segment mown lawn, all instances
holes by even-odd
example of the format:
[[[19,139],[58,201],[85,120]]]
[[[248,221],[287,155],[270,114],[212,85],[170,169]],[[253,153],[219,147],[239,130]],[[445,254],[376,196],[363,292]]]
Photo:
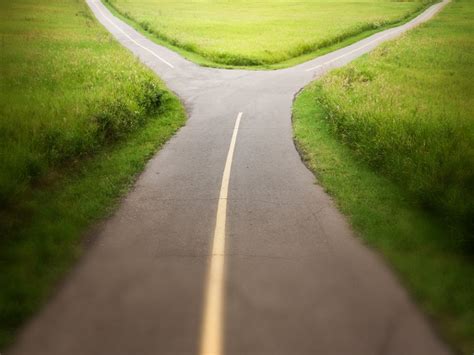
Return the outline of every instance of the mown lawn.
[[[85,3],[79,0],[19,0],[0,2],[1,63],[0,102],[0,350],[10,341],[15,330],[23,320],[34,312],[50,292],[51,288],[81,251],[81,237],[90,225],[111,211],[118,198],[123,194],[147,160],[184,122],[185,114],[177,98],[170,94],[156,76],[137,62],[135,58],[118,44],[94,19]]]
[[[243,0],[221,1],[202,0],[196,1],[170,0],[104,0],[104,2],[164,43],[182,49],[185,56],[192,52],[191,59],[206,65],[252,66],[266,66],[279,63],[288,65],[296,63],[292,59],[313,53],[323,48],[357,35],[375,30],[401,21],[424,8],[431,0],[400,1],[382,0],[353,0],[349,1],[335,0],[306,0],[302,1],[280,0],[265,0],[257,1]],[[306,56],[299,61],[310,59]]]
[[[474,240],[474,85],[474,5],[472,1],[456,0],[432,20],[399,39],[383,45],[370,54],[341,69],[336,70],[306,88],[297,98],[294,109],[294,127],[296,139],[309,165],[316,173],[321,184],[333,195],[362,237],[385,254],[427,312],[435,318],[447,337],[467,354],[471,354],[474,348],[474,264],[473,260]]]

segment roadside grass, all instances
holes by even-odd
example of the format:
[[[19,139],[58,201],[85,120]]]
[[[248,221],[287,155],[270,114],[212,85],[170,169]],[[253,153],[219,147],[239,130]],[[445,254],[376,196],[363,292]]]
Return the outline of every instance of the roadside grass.
[[[333,197],[364,240],[384,254],[424,309],[435,321],[446,337],[466,354],[471,354],[474,348],[474,264],[472,260],[474,145],[474,87],[472,82],[474,57],[473,15],[474,2],[456,0],[434,19],[397,40],[388,43],[344,68],[336,70],[304,89],[296,99],[294,106],[294,133],[297,144],[308,165],[315,173],[318,180]]]
[[[1,63],[0,134],[0,350],[11,341],[15,331],[45,300],[52,288],[81,252],[84,233],[93,224],[109,214],[142,169],[147,160],[185,122],[185,113],[178,99],[166,89],[162,82],[116,42],[93,18],[84,2],[77,0],[19,0],[14,2],[0,1]]]
[[[448,8],[433,21],[413,31],[401,39],[384,45],[369,55],[344,68],[333,72],[322,79],[316,100],[328,114],[327,119],[340,139],[352,149],[357,156],[417,197],[424,206],[430,209],[452,227],[452,238],[463,235],[467,246],[474,246],[474,87],[472,79],[474,75],[474,3],[461,0]]]
[[[380,250],[401,277],[402,281],[409,289],[425,310],[432,318],[448,340],[470,355],[474,346],[474,267],[471,256],[459,249],[459,245],[445,237],[450,232],[445,224],[419,206],[414,198],[408,194],[405,189],[387,178],[375,172],[368,166],[355,158],[352,150],[341,143],[326,120],[326,112],[313,101],[318,87],[314,85],[307,88],[297,97],[294,107],[294,131],[296,142],[306,163],[315,174],[319,182],[334,199],[343,213],[348,216],[354,228],[368,244]]]
[[[383,29],[408,20],[434,2],[430,0],[402,1],[376,0],[365,1],[353,0],[346,2],[339,0],[313,1],[265,0],[256,2],[245,0],[219,1],[123,0],[104,0],[105,4],[115,13],[159,43],[178,51],[187,58],[205,66],[272,69],[294,65],[323,54],[328,47],[334,50]]]

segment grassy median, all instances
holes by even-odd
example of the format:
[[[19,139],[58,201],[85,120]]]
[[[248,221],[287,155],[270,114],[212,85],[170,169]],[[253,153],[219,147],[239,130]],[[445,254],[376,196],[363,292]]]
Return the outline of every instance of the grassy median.
[[[370,54],[341,69],[336,70],[308,87],[296,99],[294,110],[294,127],[296,140],[308,164],[315,172],[320,182],[335,198],[342,210],[347,214],[362,237],[385,254],[427,312],[435,318],[447,337],[469,355],[474,348],[474,268],[473,257],[474,183],[474,85],[471,79],[474,75],[474,2],[459,0],[450,5],[434,19],[396,40],[383,45]]]
[[[307,60],[319,54],[321,50],[336,44],[347,44],[348,39],[360,39],[362,35],[368,35],[380,29],[403,21],[425,8],[432,0],[399,1],[381,0],[362,1],[358,0],[345,1],[337,0],[306,0],[302,1],[274,0],[253,1],[245,0],[222,1],[144,0],[104,0],[105,3],[163,44],[171,47],[191,59],[201,64],[213,66],[262,67],[283,67]]]
[[[82,236],[89,226],[109,213],[143,167],[147,159],[184,123],[185,113],[177,98],[171,94],[153,73],[146,69],[128,52],[119,45],[96,21],[83,1],[75,0],[19,0],[0,2],[1,64],[0,117],[0,350],[10,341],[16,328],[39,307],[54,285],[80,253]]]

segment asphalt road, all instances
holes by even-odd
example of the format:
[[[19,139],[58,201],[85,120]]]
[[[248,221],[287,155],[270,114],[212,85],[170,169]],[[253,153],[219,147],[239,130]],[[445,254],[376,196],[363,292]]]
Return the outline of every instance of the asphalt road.
[[[223,354],[285,355],[312,354],[332,355],[351,354],[437,355],[450,353],[381,258],[356,238],[344,218],[301,161],[292,140],[291,109],[295,92],[330,69],[341,66],[429,18],[446,3],[436,4],[408,24],[379,33],[343,49],[288,69],[267,71],[223,70],[199,67],[166,48],[155,44],[116,18],[98,0],[87,0],[98,19],[119,41],[159,75],[187,106],[189,121],[150,162],[114,216],[107,220],[94,238],[94,242],[48,304],[26,325],[9,353],[18,355]]]

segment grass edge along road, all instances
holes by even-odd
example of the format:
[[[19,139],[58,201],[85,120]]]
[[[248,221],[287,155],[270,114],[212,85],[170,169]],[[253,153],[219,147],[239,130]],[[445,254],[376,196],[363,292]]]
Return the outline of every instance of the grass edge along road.
[[[34,158],[41,167],[37,175],[17,182],[16,188],[3,191],[4,198],[0,213],[0,349],[4,349],[11,342],[18,327],[42,305],[58,281],[77,259],[84,247],[84,234],[92,225],[112,212],[151,156],[184,124],[186,117],[184,109],[178,99],[166,89],[156,76],[114,40],[111,36],[93,17],[85,3],[74,0],[61,0],[34,2],[27,0],[14,3],[19,8],[8,8],[8,19],[2,23],[3,46],[2,61],[2,119],[1,164],[5,166],[16,157],[15,152],[23,152],[11,169],[24,166],[22,156]],[[54,141],[54,152],[42,150],[44,137]],[[68,149],[76,143],[82,149],[72,150]],[[45,124],[36,125],[44,117]],[[19,143],[27,148],[17,147]]]
[[[307,46],[308,48],[301,52],[282,61],[265,63],[244,58],[239,62],[238,56],[232,56],[230,62],[226,59],[212,58],[201,53],[195,45],[183,44],[155,30],[148,22],[140,21],[134,18],[130,13],[122,11],[114,4],[109,0],[100,0],[113,14],[156,43],[164,46],[178,53],[189,60],[202,66],[219,68],[261,70],[279,69],[294,66],[347,46],[383,30],[398,26],[409,21],[417,16],[429,7],[439,1],[433,0],[422,2],[413,12],[392,20],[364,26],[357,30],[354,30],[330,40],[325,41],[322,45]]]
[[[408,51],[413,56],[423,56],[427,47],[441,56],[445,54],[442,46],[454,38],[449,46],[454,50],[459,50],[458,34],[469,36],[461,27],[469,22],[469,13],[463,15],[463,6],[473,6],[461,1],[454,1],[432,20],[395,41],[391,41],[346,67],[335,71],[307,87],[296,97],[293,110],[293,123],[295,140],[304,160],[317,177],[318,181],[336,201],[343,213],[347,215],[353,226],[368,244],[380,250],[401,277],[403,282],[426,311],[435,321],[447,339],[466,354],[471,354],[474,348],[474,267],[471,254],[460,241],[450,239],[452,232],[450,227],[433,211],[422,207],[417,197],[407,191],[407,183],[398,183],[387,175],[377,170],[360,155],[365,153],[363,144],[353,146],[346,141],[355,127],[361,118],[358,111],[345,111],[346,100],[357,105],[364,102],[362,96],[356,96],[358,86],[351,91],[349,77],[358,77],[357,73],[373,70],[365,74],[370,80],[363,79],[363,84],[368,90],[376,75],[376,61],[381,61],[380,67],[385,68],[384,74],[388,73],[389,65],[386,61],[386,56],[392,48],[396,48],[395,60],[404,60],[399,48],[412,40],[421,45],[421,49]],[[326,90],[332,85],[338,85],[354,97],[342,95],[337,89],[331,105],[326,105]],[[374,101],[384,106],[379,97],[381,88],[375,87],[374,91],[364,91]],[[464,60],[464,49],[461,54],[455,53],[449,60]],[[472,92],[472,83],[470,89],[464,86],[462,97]],[[431,74],[425,81],[431,84],[437,77]],[[349,120],[343,130],[337,127],[345,119]],[[434,43],[431,49],[421,37],[426,35],[428,42]],[[390,90],[390,80],[384,80],[385,90]],[[416,68],[416,58],[407,58]],[[403,62],[394,68],[406,68]],[[423,107],[422,98],[417,97],[420,102],[419,107]],[[455,66],[447,71],[457,71]],[[452,88],[445,79],[446,87]],[[341,118],[341,112],[348,116]],[[430,32],[442,29],[434,34]]]

